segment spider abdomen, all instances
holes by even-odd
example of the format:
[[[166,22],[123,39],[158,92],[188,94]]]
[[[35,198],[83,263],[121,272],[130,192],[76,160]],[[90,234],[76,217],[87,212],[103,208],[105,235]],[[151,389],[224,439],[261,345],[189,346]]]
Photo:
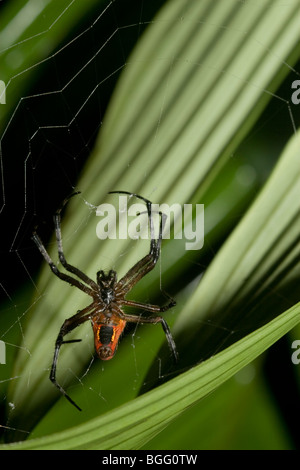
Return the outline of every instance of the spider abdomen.
[[[99,341],[104,345],[106,345],[110,343],[111,342],[114,331],[113,327],[103,325],[99,330]]]
[[[98,356],[101,360],[108,360],[112,359],[116,351],[119,340],[122,333],[124,329],[126,324],[125,320],[118,318],[116,318],[108,323],[104,323],[92,322],[93,329],[94,333],[94,339],[95,349]]]

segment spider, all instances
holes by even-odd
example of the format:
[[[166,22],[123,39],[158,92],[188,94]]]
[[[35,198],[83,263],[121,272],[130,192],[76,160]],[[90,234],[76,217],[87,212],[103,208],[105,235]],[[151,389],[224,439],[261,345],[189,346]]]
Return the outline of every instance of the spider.
[[[75,275],[78,279],[60,271],[52,260],[38,234],[34,230],[32,238],[53,273],[59,278],[89,295],[92,299],[92,303],[71,317],[66,319],[61,327],[56,340],[54,354],[49,378],[67,400],[81,412],[81,409],[66,392],[56,379],[56,372],[59,353],[62,344],[78,342],[82,339],[63,340],[65,336],[77,327],[90,319],[93,329],[95,350],[98,357],[102,360],[108,360],[112,359],[116,351],[119,340],[127,322],[161,324],[174,359],[178,357],[175,343],[167,323],[159,313],[165,312],[177,303],[171,298],[167,305],[161,306],[138,302],[131,300],[126,300],[126,296],[141,279],[155,267],[160,254],[163,228],[165,215],[160,212],[160,222],[158,239],[154,238],[153,222],[151,209],[152,203],[143,197],[126,191],[113,191],[109,193],[118,193],[136,197],[144,201],[147,208],[150,237],[150,252],[139,261],[118,281],[116,271],[111,269],[107,272],[99,270],[96,275],[96,283],[80,270],[67,262],[63,250],[61,230],[61,212],[71,197],[75,196],[78,192],[72,194],[65,199],[61,207],[54,215],[54,222],[59,259],[63,267],[70,273]],[[127,314],[122,309],[127,306],[156,314],[148,317],[137,315]]]

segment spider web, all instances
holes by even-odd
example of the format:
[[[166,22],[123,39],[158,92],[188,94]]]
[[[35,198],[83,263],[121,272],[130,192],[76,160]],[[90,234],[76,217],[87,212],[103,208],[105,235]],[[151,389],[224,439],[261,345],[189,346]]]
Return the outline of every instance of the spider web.
[[[130,9],[120,0],[102,2],[89,9],[76,26],[56,48],[43,58],[12,73],[7,82],[6,100],[9,106],[10,90],[14,92],[14,104],[6,123],[3,119],[0,137],[1,191],[1,269],[0,286],[1,298],[0,339],[6,343],[6,360],[9,365],[20,350],[30,358],[31,352],[26,340],[27,334],[26,325],[34,306],[49,295],[46,288],[41,292],[36,280],[38,271],[43,261],[30,239],[33,228],[39,223],[46,245],[53,233],[52,216],[64,198],[75,189],[81,172],[93,148],[96,137],[101,128],[109,101],[120,75],[125,69],[131,51],[164,2],[132,1]],[[261,143],[261,153],[265,142],[272,142],[272,148],[264,151],[265,159],[262,165],[259,155],[252,159],[253,170],[251,178],[256,179],[256,170],[260,170],[260,178],[265,179],[270,172],[283,146],[299,124],[299,112],[289,104],[291,80],[290,76],[275,94],[268,90],[263,90],[274,98],[247,140]],[[95,365],[91,335],[87,331],[81,334],[90,353],[90,359],[80,376],[66,365],[61,367],[73,377],[81,390],[89,390],[105,411],[112,405],[110,398],[110,387],[117,387],[105,364],[97,365],[100,372],[98,389],[89,383],[88,377]],[[130,398],[140,388],[145,366],[136,352],[139,343],[146,343],[152,349],[150,325],[147,330],[133,324],[123,341],[131,344],[131,364],[124,364],[120,349],[116,359],[120,361],[120,368],[128,367],[128,392],[124,393],[123,401]],[[55,28],[70,15],[78,0],[65,0],[52,18],[50,14],[33,34],[24,37],[7,47],[0,44],[0,54],[17,65],[23,48],[31,44],[39,37],[48,39]],[[219,246],[222,240],[209,244],[201,260],[190,255],[186,259],[186,280],[183,284],[182,302],[198,281]],[[20,378],[10,375],[12,369],[0,364],[0,381],[3,418],[1,426],[10,429],[9,409],[14,410],[14,403],[7,403],[7,384]],[[216,353],[229,338],[239,331],[238,325],[229,328],[209,319],[205,322],[213,331],[221,334],[222,341],[204,354],[208,357]],[[86,200],[83,193],[78,202],[86,207],[86,214],[82,220],[73,224],[72,231],[77,232],[94,218],[96,204],[102,202]],[[115,268],[125,253],[120,252],[115,259],[110,256],[99,260],[99,268]],[[153,377],[145,378],[145,389],[166,373],[161,370],[162,359],[158,356]],[[247,159],[250,146],[243,145],[232,158],[238,160],[241,154]],[[49,350],[53,350],[55,338],[49,338]],[[241,167],[240,178],[249,178],[249,172],[245,173]],[[163,102],[161,115],[157,117],[157,133],[164,108]],[[39,2],[24,2],[24,7],[33,6]],[[28,77],[33,77],[30,88],[26,89]],[[75,354],[76,345],[70,345],[70,354]],[[72,232],[64,236],[72,244]],[[4,1],[0,6],[0,14],[5,8]],[[20,434],[29,432],[19,427]],[[161,266],[165,262],[163,248]],[[160,281],[164,289],[164,280],[162,275]],[[294,66],[286,65],[295,72]],[[276,132],[280,122],[280,133]],[[74,303],[74,313],[78,308]]]

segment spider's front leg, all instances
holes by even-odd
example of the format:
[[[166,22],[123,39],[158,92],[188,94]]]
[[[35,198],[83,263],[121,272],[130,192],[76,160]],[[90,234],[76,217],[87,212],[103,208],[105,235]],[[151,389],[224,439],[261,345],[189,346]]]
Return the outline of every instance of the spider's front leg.
[[[154,235],[154,231],[152,207],[152,202],[142,196],[124,191],[111,191],[110,193],[128,194],[129,195],[134,196],[144,201],[146,205],[148,215],[150,238],[150,249],[147,255],[145,256],[132,267],[118,283],[118,287],[123,293],[125,295],[148,273],[153,270],[158,260],[160,255],[163,231],[166,219],[166,215],[159,211],[160,221],[158,238],[156,239]]]
[[[97,284],[84,273],[79,269],[72,265],[68,263],[65,257],[63,249],[62,237],[61,228],[61,213],[63,209],[71,198],[76,195],[81,193],[79,192],[75,192],[65,199],[61,207],[59,208],[54,216],[54,220],[56,239],[58,250],[59,258],[61,263],[65,268],[65,269],[78,277],[89,286],[93,290],[97,290],[98,287]],[[88,288],[86,288],[88,294]],[[48,263],[49,265],[49,260]]]
[[[45,247],[38,234],[34,230],[32,238],[45,260],[48,264],[51,270],[57,277],[66,282],[76,287],[91,296],[93,296],[94,293],[92,289],[76,279],[60,271],[59,270],[48,253]]]
[[[90,314],[93,309],[94,305],[92,302],[92,304],[80,311],[79,311],[73,316],[65,320],[60,330],[56,340],[54,353],[53,360],[49,377],[51,381],[58,389],[68,400],[74,406],[81,412],[81,409],[71,398],[57,381],[56,378],[56,371],[59,353],[62,344],[77,342],[81,342],[81,339],[67,340],[65,342],[64,337],[74,329],[81,324],[90,319]]]

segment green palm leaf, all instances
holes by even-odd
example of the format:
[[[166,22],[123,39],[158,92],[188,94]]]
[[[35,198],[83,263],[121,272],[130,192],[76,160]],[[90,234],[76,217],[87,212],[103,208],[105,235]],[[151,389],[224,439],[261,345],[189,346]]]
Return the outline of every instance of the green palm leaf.
[[[85,200],[96,205],[105,200],[108,191],[120,189],[139,193],[157,202],[199,203],[211,196],[217,183],[226,170],[229,158],[250,129],[289,70],[285,61],[291,63],[300,57],[297,48],[300,14],[297,0],[282,6],[276,1],[239,4],[234,0],[190,2],[175,0],[167,2],[133,53],[116,90],[94,151],[78,184]],[[202,345],[196,340],[199,330],[182,334],[189,325],[199,324],[205,317],[227,330],[225,337],[215,335],[214,351],[224,350],[168,382],[141,396],[135,397],[144,377],[139,378],[136,390],[126,387],[121,397],[112,377],[126,381],[125,366],[131,353],[130,344],[126,344],[107,374],[105,382],[110,387],[111,409],[104,414],[94,405],[90,414],[70,419],[69,403],[60,403],[47,413],[45,423],[63,416],[63,428],[73,422],[76,427],[15,446],[22,448],[74,448],[123,449],[140,447],[183,411],[213,390],[260,354],[300,321],[299,304],[285,311],[279,307],[270,314],[265,298],[273,287],[284,288],[298,277],[295,265],[299,252],[297,222],[299,183],[298,161],[299,132],[289,142],[268,182],[218,254],[183,310],[176,314],[175,330],[181,352],[186,350],[183,337],[196,347],[182,359],[190,367],[200,362]],[[57,391],[51,387],[47,378],[55,338],[63,319],[86,305],[86,299],[77,291],[66,297],[67,286],[54,279],[46,265],[39,283],[39,290],[47,294],[39,298],[26,330],[26,344],[31,353],[30,359],[20,351],[13,374],[20,379],[12,382],[8,391],[9,401],[15,404],[10,417],[11,428],[31,430],[57,398]],[[106,260],[107,264],[118,261],[118,272],[124,272],[138,259],[145,248],[129,250],[129,241],[106,240],[100,245],[94,234],[94,220],[81,224],[86,218],[86,204],[72,201],[65,217],[64,233],[67,258],[91,276],[99,269],[99,259]],[[60,361],[78,375],[92,354],[85,342],[76,349],[63,350]],[[152,352],[140,347],[146,370],[163,340],[162,335],[151,330]],[[171,240],[165,247],[178,269],[183,269],[183,250],[174,251]],[[218,218],[217,225],[227,226],[231,213],[225,210]],[[248,190],[247,204],[253,187],[238,191],[236,198],[240,204]],[[242,312],[255,312],[250,320]],[[239,332],[239,337],[228,335],[228,331]],[[37,436],[48,432],[36,430]],[[160,277],[157,271],[152,282]],[[212,341],[209,333],[206,342]]]

